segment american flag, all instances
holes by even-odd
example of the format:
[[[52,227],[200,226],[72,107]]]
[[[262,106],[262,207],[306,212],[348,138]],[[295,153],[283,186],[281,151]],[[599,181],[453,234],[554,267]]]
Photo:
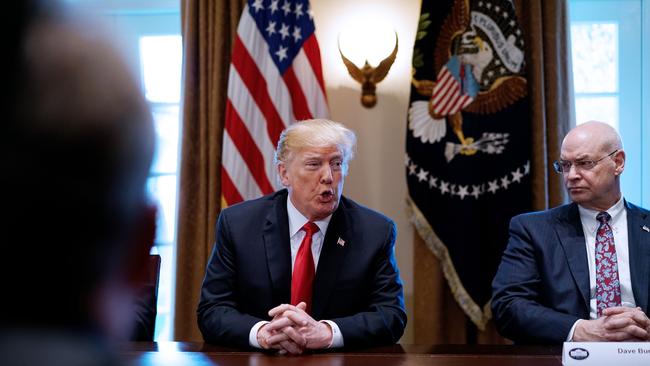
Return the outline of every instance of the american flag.
[[[274,151],[281,131],[292,123],[309,118],[328,118],[328,111],[319,48],[314,31],[313,15],[308,0],[249,0],[243,11],[238,27],[233,49],[229,75],[222,160],[222,207],[270,193],[277,189],[276,174],[273,162]]]
[[[478,85],[471,72],[471,66],[461,64],[457,56],[452,56],[446,65],[442,67],[438,74],[431,101],[434,113],[440,116],[452,115],[460,111],[471,103],[478,92]]]

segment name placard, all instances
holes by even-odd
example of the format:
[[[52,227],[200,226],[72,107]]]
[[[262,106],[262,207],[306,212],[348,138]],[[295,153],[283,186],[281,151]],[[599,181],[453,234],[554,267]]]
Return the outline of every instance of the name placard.
[[[564,366],[593,366],[604,365],[609,366],[614,365],[637,366],[646,366],[650,365],[650,343],[638,342],[565,342],[563,346],[562,362]]]

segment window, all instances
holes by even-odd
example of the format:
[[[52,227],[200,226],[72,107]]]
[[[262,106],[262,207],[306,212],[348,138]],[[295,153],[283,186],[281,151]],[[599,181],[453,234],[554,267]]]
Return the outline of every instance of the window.
[[[650,117],[649,113],[650,81],[649,65],[650,45],[642,40],[650,38],[650,2],[641,0],[570,0],[571,44],[576,117],[577,124],[596,119],[610,123],[621,134],[627,156],[625,172],[621,179],[624,196],[630,201],[650,208]]]
[[[182,48],[180,35],[149,35],[140,37],[139,48],[145,95],[152,107],[157,137],[157,144],[148,184],[150,195],[158,200],[158,222],[155,246],[151,252],[160,254],[162,258],[158,299],[158,312],[156,321],[155,340],[172,340],[173,289],[175,269],[175,241],[179,137],[180,122],[179,114]]]
[[[158,310],[156,322],[154,340],[163,341],[172,339],[175,271],[175,243],[179,146],[180,136],[180,109],[182,50],[180,31],[180,10],[178,1],[162,0],[68,0],[69,5],[82,8],[94,15],[98,15],[119,32],[120,36],[117,42],[130,63],[133,73],[139,77],[143,92],[150,105],[154,119],[157,138],[156,149],[147,185],[150,197],[158,203],[158,217],[157,234],[152,254],[160,254],[162,258],[158,298]]]

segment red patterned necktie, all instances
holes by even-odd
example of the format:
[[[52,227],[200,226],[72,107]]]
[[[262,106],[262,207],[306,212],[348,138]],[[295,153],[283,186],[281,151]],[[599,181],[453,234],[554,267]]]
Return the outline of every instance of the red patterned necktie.
[[[599,212],[596,218],[600,223],[597,234],[595,248],[596,266],[596,287],[597,309],[597,316],[601,318],[603,310],[607,308],[621,305],[621,295],[616,251],[613,233],[609,221],[612,217],[606,212]]]
[[[296,305],[303,301],[307,304],[306,312],[310,314],[311,308],[313,282],[315,275],[315,270],[311,247],[312,241],[312,236],[320,230],[314,222],[308,222],[300,229],[306,232],[297,253],[294,265],[292,280],[291,295],[291,304]]]

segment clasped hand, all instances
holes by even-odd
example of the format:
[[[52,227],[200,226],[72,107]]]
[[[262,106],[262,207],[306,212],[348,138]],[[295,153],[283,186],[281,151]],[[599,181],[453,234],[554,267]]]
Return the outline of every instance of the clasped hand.
[[[573,338],[574,341],[650,341],[650,321],[641,308],[617,307],[612,307],[604,310],[602,317],[592,320],[582,320],[576,326]]]
[[[306,349],[320,349],[329,347],[332,341],[332,331],[330,327],[327,323],[314,320],[310,315],[305,312],[306,304],[302,302],[297,305],[282,304],[270,310],[268,315],[272,317],[272,321],[264,325],[258,330],[257,337],[258,342],[263,349],[277,349],[280,354],[300,354]]]

